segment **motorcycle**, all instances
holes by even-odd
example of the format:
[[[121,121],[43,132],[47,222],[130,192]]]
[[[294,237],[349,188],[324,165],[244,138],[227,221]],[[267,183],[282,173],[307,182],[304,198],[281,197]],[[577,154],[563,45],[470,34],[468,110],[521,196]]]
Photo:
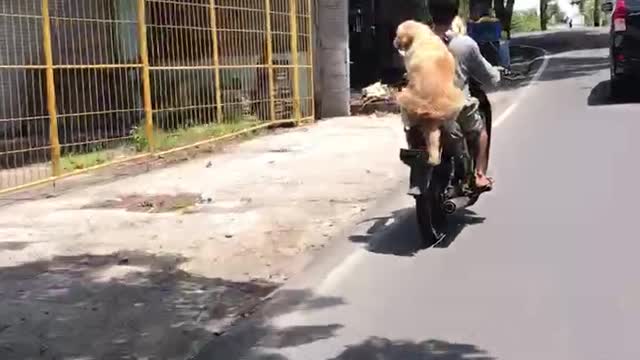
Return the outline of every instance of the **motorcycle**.
[[[474,205],[478,200],[481,194],[474,187],[475,161],[474,144],[467,143],[465,155],[461,156],[448,147],[445,140],[442,147],[442,162],[436,166],[429,165],[427,152],[425,150],[426,144],[421,130],[417,127],[405,128],[405,132],[408,148],[400,150],[400,160],[410,168],[409,186],[409,195],[415,198],[417,220],[425,247],[432,247],[446,238],[447,222],[448,218],[458,211]],[[470,93],[479,100],[479,112],[485,122],[489,140],[487,152],[491,146],[492,112],[491,104],[485,92],[477,82],[471,82],[470,87]]]

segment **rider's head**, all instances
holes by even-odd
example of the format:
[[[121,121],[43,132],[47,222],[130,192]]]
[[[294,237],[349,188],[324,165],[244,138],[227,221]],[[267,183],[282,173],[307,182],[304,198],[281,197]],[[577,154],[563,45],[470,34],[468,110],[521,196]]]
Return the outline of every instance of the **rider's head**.
[[[458,0],[428,0],[428,8],[432,19],[433,25],[440,27],[444,26],[449,27],[458,13],[459,4]]]

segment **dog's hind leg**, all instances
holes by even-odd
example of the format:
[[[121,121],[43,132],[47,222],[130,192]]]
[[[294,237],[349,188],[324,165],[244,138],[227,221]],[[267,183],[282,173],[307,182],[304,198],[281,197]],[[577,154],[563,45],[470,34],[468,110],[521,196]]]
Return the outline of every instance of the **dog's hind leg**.
[[[426,150],[428,154],[428,163],[431,165],[436,166],[441,163],[441,130],[438,124],[424,124],[423,127],[423,132],[426,144]]]

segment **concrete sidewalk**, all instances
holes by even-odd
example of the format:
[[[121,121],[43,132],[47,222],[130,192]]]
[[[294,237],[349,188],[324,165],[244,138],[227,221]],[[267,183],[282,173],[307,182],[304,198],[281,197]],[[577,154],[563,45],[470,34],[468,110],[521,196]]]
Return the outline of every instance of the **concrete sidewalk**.
[[[261,299],[303,266],[315,250],[325,246],[332,235],[362,217],[365,209],[397,186],[407,172],[398,159],[398,149],[404,142],[399,119],[392,115],[335,119],[276,135],[266,136],[233,146],[224,152],[136,176],[74,190],[58,197],[0,206],[0,359],[81,358],[107,359],[134,358],[183,359],[195,351],[234,318],[250,311]]]

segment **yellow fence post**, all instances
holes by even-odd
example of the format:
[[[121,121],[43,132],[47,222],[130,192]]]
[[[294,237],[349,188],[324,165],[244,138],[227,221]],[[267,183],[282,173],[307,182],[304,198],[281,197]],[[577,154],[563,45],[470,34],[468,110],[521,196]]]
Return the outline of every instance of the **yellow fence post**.
[[[311,106],[311,121],[313,122],[315,119],[315,96],[314,73],[314,57],[315,35],[313,31],[314,23],[314,13],[313,4],[312,0],[308,0],[307,3],[308,12],[308,16],[309,16],[307,29],[308,35],[308,62],[310,66],[309,71],[310,83],[309,90],[310,88]]]
[[[220,67],[220,61],[218,37],[217,18],[215,0],[210,0],[210,16],[213,50],[213,56],[215,83],[215,91],[216,119],[218,123],[223,121],[222,95],[221,90]]]
[[[51,32],[51,25],[49,11],[49,0],[42,0],[43,37],[43,46],[46,69],[47,107],[49,116],[50,138],[50,151],[52,166],[52,175],[56,177],[61,175],[61,163],[60,161],[61,153],[58,130],[57,119],[56,97],[52,47]]]
[[[140,52],[140,58],[142,67],[143,102],[145,117],[145,132],[148,143],[148,150],[153,153],[155,150],[155,142],[153,132],[153,111],[151,93],[151,84],[149,64],[148,47],[146,25],[146,19],[145,0],[138,0],[138,21],[137,21],[139,40]]]
[[[275,95],[274,77],[273,54],[273,41],[272,36],[271,13],[271,0],[265,0],[265,11],[266,31],[267,53],[268,79],[269,102],[270,116],[271,121],[276,121],[275,102]]]
[[[301,122],[301,108],[299,79],[298,36],[297,5],[297,0],[289,0],[290,14],[290,25],[291,37],[290,44],[292,56],[293,76],[294,115],[296,123]]]

